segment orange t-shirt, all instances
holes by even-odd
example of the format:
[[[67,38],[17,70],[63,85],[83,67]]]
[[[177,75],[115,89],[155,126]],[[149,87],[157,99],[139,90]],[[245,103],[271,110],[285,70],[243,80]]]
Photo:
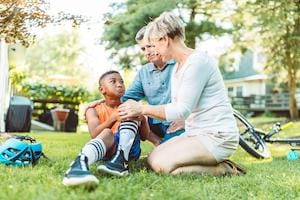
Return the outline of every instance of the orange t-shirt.
[[[102,102],[102,103],[96,106],[95,108],[98,115],[98,116],[100,123],[104,123],[110,116],[113,112],[117,110],[117,108],[112,108],[106,105],[105,102]],[[112,127],[111,129],[113,133],[117,133],[118,128],[120,123],[118,120]]]

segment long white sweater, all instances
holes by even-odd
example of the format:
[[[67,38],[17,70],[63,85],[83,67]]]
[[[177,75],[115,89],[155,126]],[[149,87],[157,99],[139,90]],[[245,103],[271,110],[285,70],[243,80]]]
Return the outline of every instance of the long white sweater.
[[[238,132],[231,105],[228,99],[226,89],[221,74],[215,61],[205,53],[200,51],[196,51],[190,55],[185,63],[179,70],[177,65],[173,71],[171,79],[171,103],[166,105],[165,109],[166,115],[166,119],[169,121],[175,121],[181,119],[186,119],[186,134],[193,135],[201,133],[220,132],[225,132],[235,134]]]

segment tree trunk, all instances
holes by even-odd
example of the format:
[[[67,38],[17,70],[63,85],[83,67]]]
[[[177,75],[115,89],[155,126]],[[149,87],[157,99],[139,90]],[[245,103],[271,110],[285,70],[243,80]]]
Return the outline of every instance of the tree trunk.
[[[191,9],[190,19],[190,23],[193,24],[194,24],[195,20],[195,17],[197,13],[196,14],[197,4],[194,4]],[[190,38],[189,38],[188,42],[188,46],[191,48],[195,49],[196,45],[196,38],[195,36]]]
[[[285,53],[285,59],[288,69],[288,84],[290,97],[289,100],[289,107],[290,115],[291,119],[295,119],[299,117],[299,115],[296,96],[297,88],[297,75],[298,65],[297,67],[298,61],[297,52],[300,51],[296,48],[293,49],[296,49],[296,57],[295,55],[293,56],[291,51],[293,47],[298,46],[299,42],[296,38],[296,41],[293,36],[299,34],[300,30],[300,17],[298,16],[292,29],[289,28],[289,26],[286,26],[286,31],[285,44],[286,48]],[[298,7],[297,11],[300,11],[300,7],[297,3],[297,1],[296,0],[297,9]],[[298,3],[300,2],[299,0]]]
[[[289,87],[289,110],[291,119],[297,119],[299,116],[298,108],[297,108],[296,91],[296,81],[289,73],[288,77]]]
[[[295,65],[296,62],[293,62],[293,61],[289,47],[290,47],[289,42],[289,41],[285,40],[287,48],[285,54],[285,59],[288,66],[288,79],[289,97],[289,110],[291,119],[295,119],[299,117],[299,114],[297,105],[296,94],[297,86],[296,81],[297,69]]]

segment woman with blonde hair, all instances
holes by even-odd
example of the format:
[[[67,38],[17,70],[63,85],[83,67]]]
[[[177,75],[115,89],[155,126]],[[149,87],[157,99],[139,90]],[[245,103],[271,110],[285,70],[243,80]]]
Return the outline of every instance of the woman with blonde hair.
[[[227,94],[222,77],[216,62],[203,51],[191,49],[184,44],[185,37],[184,28],[180,20],[172,12],[164,12],[157,18],[148,24],[144,39],[148,40],[155,49],[162,57],[164,61],[174,59],[177,63],[173,71],[171,79],[171,103],[163,105],[143,105],[131,100],[126,102],[119,107],[119,112],[123,119],[127,119],[141,115],[146,115],[155,118],[170,121],[185,119],[186,129],[185,133],[170,140],[156,147],[150,154],[148,158],[149,164],[154,171],[158,172],[175,174],[197,172],[213,175],[237,174],[246,173],[243,169],[228,159],[235,151],[238,145],[239,140],[239,136],[231,105],[228,99]]]

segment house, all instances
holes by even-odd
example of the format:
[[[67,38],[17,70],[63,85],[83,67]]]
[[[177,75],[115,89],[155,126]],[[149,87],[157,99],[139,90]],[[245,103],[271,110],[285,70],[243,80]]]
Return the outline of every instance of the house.
[[[223,76],[226,88],[227,88],[229,97],[248,97],[253,95],[257,95],[261,96],[266,95],[266,86],[267,76],[261,73],[258,68],[261,68],[261,62],[262,58],[260,54],[254,53],[251,51],[247,51],[241,58],[239,63],[237,67],[234,71],[225,73]]]
[[[284,116],[289,116],[289,92],[275,92],[279,90],[273,87],[275,86],[267,80],[267,76],[261,72],[263,62],[264,58],[263,54],[258,53],[248,50],[241,58],[237,67],[234,71],[228,72],[223,74],[223,78],[231,101],[232,106],[236,109],[240,111],[247,112],[255,114],[259,114],[268,111],[270,111],[276,114]],[[298,104],[298,108],[300,109],[300,94],[297,94],[296,96]]]
[[[0,42],[0,132],[4,132],[5,130],[5,115],[8,107],[10,94],[9,93],[9,80],[8,61],[8,48],[4,40],[1,39]]]

